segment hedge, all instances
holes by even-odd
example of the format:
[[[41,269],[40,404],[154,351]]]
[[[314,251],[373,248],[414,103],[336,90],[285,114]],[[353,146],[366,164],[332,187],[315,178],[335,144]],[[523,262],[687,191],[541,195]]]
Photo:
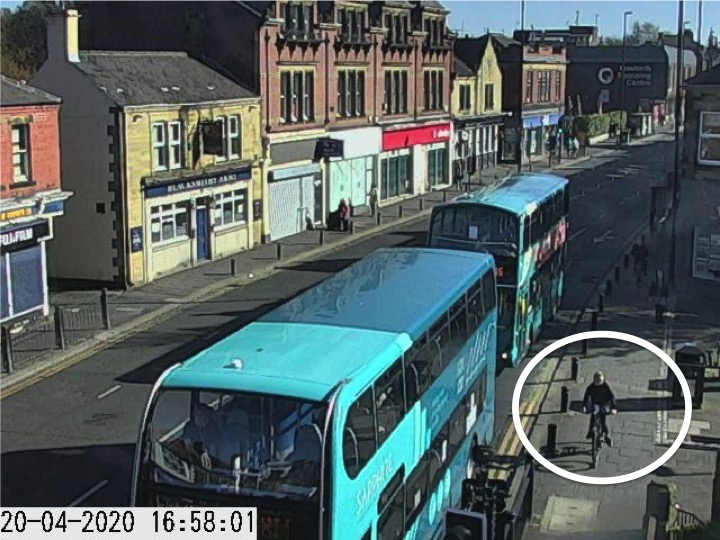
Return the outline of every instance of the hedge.
[[[621,126],[626,121],[626,115],[624,111],[613,111],[609,113],[579,116],[574,119],[573,128],[576,133],[584,132],[590,138],[609,133],[611,123],[616,123]]]

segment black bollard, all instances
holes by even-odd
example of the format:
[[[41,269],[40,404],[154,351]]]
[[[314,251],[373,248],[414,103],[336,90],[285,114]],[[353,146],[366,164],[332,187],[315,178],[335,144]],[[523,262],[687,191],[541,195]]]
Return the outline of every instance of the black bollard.
[[[233,258],[231,258],[230,261],[230,270],[231,276],[235,277],[237,272],[236,265],[237,261]]]
[[[594,331],[597,329],[598,319],[598,312],[596,311],[592,311],[591,314],[591,330]]]
[[[424,200],[421,196],[419,199],[419,209],[421,212],[424,208]]]
[[[577,357],[573,356],[571,359],[571,379],[577,382],[579,370],[579,362]]]
[[[356,225],[354,221],[351,221],[350,224],[350,234],[354,234],[356,233],[356,229],[355,225]]]
[[[627,269],[629,266],[629,256],[630,255],[626,254],[624,256],[624,267]]]
[[[447,202],[447,191],[444,190],[443,192],[442,199],[443,202]]]
[[[583,356],[587,356],[588,352],[588,341],[587,339],[581,341],[581,353]]]
[[[617,266],[615,268],[615,281],[616,283],[620,281],[620,268],[621,267]]]
[[[604,296],[603,294],[599,294],[598,297],[598,312],[601,313],[604,311]]]
[[[376,217],[376,222],[378,226],[382,225],[382,214],[381,212],[377,212]]]
[[[398,218],[402,218],[404,210],[403,205],[399,205],[398,210]]]
[[[2,348],[2,360],[5,371],[9,374],[14,372],[14,362],[12,342],[12,336],[9,328],[4,326],[1,328],[2,334],[2,341],[4,346]]]
[[[557,424],[548,424],[547,429],[547,435],[546,450],[549,455],[556,455],[557,435]]]
[[[612,292],[612,280],[608,280],[610,279],[606,280],[605,295],[607,296],[611,296]]]
[[[111,326],[109,307],[108,291],[107,288],[103,288],[101,294],[101,306],[103,323],[106,330],[109,330]]]
[[[569,404],[569,390],[567,386],[561,386],[560,413],[567,413]]]
[[[277,259],[280,260],[282,259],[283,255],[283,250],[281,242],[276,244],[276,249]]]
[[[319,233],[319,244],[324,246],[325,242],[324,230],[320,230]]]
[[[64,326],[62,308],[59,306],[54,306],[54,319],[56,335],[56,343],[58,347],[62,350],[66,349],[65,331]]]

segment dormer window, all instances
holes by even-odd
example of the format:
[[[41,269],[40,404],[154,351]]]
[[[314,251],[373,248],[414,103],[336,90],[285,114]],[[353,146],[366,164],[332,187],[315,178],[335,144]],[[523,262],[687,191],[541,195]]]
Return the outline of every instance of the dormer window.
[[[363,41],[364,28],[365,10],[354,8],[340,8],[338,11],[339,22],[342,26],[341,33],[344,42],[358,43]]]
[[[408,43],[408,29],[409,17],[407,14],[395,13],[385,13],[385,26],[387,29],[387,40],[389,44],[396,45],[403,45]]]
[[[304,37],[309,36],[314,25],[313,16],[313,9],[312,5],[293,2],[289,2],[285,4],[285,31],[289,37]]]
[[[440,18],[433,18],[425,18],[425,31],[427,35],[426,39],[429,46],[438,46],[442,45],[444,36],[444,20]]]

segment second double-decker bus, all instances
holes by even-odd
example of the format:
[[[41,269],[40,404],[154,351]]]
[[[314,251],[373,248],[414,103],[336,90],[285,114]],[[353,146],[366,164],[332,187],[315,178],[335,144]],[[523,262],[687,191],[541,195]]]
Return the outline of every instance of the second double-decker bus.
[[[142,419],[136,454],[131,500],[133,506],[214,506],[257,507],[259,539],[422,539],[442,533],[445,510],[460,503],[463,480],[472,473],[472,446],[493,441],[495,379],[496,293],[494,261],[490,255],[424,248],[381,249],[184,362],[166,370],[154,386]]]
[[[497,268],[498,298],[498,331],[497,344],[500,363],[516,366],[527,353],[532,342],[536,340],[544,323],[555,315],[563,295],[568,226],[569,196],[567,179],[556,175],[539,173],[519,173],[510,176],[497,186],[459,197],[448,203],[433,209],[428,239],[428,246],[488,253],[494,256]]]

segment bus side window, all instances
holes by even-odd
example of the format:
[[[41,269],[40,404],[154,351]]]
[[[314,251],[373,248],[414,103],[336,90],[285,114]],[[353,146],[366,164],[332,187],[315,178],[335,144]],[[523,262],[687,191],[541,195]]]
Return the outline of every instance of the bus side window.
[[[525,216],[523,222],[523,252],[528,250],[532,240],[531,235],[530,216]]]
[[[467,318],[465,306],[465,300],[463,296],[450,308],[450,331],[449,350],[445,352],[449,358],[453,358],[464,345],[467,340]]]
[[[541,230],[540,213],[538,208],[530,215],[531,225],[531,237],[533,243],[541,238]]]
[[[483,294],[485,310],[486,313],[491,311],[495,307],[496,303],[495,288],[495,284],[492,272],[488,272],[483,278]]]
[[[442,370],[449,362],[452,357],[448,354],[450,351],[450,328],[448,318],[448,314],[446,311],[431,328],[429,334],[429,338],[435,345],[435,350],[434,352],[436,356],[433,363],[433,377],[436,378],[441,374]]]
[[[477,329],[485,318],[485,306],[483,298],[482,282],[477,282],[480,283],[480,287],[476,288],[475,291],[474,296],[470,295],[469,297],[468,306],[469,334],[474,334]]]
[[[348,436],[352,439],[351,432],[357,441],[357,456],[354,455],[355,448],[354,441],[343,444],[343,457],[348,475],[352,478],[356,477],[359,472],[372,457],[377,449],[373,394],[372,388],[368,388],[351,407],[347,417],[344,437]]]
[[[446,468],[446,464],[448,460],[448,436],[450,422],[448,421],[440,430],[427,454],[427,458],[429,462],[429,474],[428,489],[430,492],[434,491]]]
[[[430,466],[430,462],[425,455],[419,462],[417,466],[408,479],[406,483],[406,530],[410,529],[423,507],[427,499],[428,493]]]
[[[404,534],[405,516],[404,517],[405,505],[405,490],[403,485],[401,484],[378,520],[378,533],[377,538],[380,540],[399,540],[403,538]]]
[[[467,403],[467,399],[463,398],[458,405],[450,417],[449,426],[448,451],[450,460],[452,460],[461,446],[466,433],[466,427]]]
[[[378,441],[381,446],[401,421],[405,413],[404,390],[403,376],[401,360],[398,359],[377,381],[375,387],[376,405],[377,417]]]

